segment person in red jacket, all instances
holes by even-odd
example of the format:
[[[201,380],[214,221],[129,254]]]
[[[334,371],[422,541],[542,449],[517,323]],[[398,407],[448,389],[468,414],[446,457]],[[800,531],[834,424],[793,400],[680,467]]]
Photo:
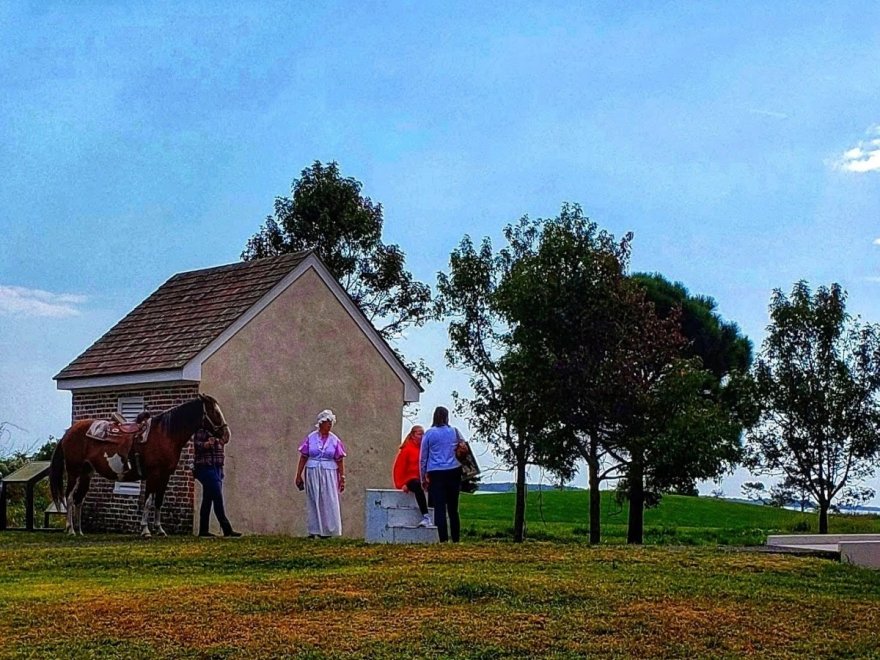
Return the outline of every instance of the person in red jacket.
[[[414,425],[401,445],[393,467],[393,479],[395,487],[405,492],[411,492],[415,497],[423,517],[419,524],[420,528],[431,525],[425,494],[420,481],[420,472],[419,463],[421,444],[425,429],[419,425]]]

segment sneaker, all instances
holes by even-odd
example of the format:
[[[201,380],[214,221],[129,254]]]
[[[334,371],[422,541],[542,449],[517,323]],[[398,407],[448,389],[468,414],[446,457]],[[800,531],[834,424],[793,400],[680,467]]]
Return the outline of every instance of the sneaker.
[[[418,523],[418,527],[428,527],[432,525],[433,524],[431,518],[430,514],[425,514],[422,518],[420,522]]]
[[[235,531],[230,530],[228,533],[224,533],[225,538],[226,537],[233,537],[237,538],[242,536],[242,533]]]

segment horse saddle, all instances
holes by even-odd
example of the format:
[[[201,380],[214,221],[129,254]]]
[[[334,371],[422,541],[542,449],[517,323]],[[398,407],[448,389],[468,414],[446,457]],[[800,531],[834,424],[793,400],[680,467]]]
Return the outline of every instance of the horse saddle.
[[[143,442],[145,439],[149,423],[140,424],[125,422],[121,423],[114,420],[95,420],[90,426],[86,433],[87,436],[101,442],[108,442],[114,444],[130,444],[134,441]]]

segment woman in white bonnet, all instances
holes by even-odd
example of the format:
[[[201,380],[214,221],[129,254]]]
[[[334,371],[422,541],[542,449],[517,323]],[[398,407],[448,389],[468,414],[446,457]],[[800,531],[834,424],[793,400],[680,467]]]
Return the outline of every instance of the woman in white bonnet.
[[[307,491],[307,523],[309,538],[320,537],[341,536],[342,530],[339,496],[345,489],[344,458],[346,454],[344,443],[330,430],[337,419],[330,409],[320,412],[316,419],[316,430],[309,434],[299,446],[300,459],[297,468],[295,482],[298,489]]]

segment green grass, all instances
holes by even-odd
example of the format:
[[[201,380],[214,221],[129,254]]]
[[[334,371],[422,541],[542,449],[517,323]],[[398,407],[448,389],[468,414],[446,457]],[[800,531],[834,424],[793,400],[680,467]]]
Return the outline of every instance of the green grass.
[[[817,533],[819,517],[814,513],[804,513],[767,506],[759,506],[713,498],[665,495],[657,507],[645,510],[645,543],[656,543],[686,545],[722,544],[727,545],[758,545],[764,543],[768,534],[781,533]],[[527,504],[527,535],[536,539],[562,541],[583,540],[588,537],[588,493],[584,491],[535,491],[529,493]],[[512,532],[514,493],[478,495],[462,495],[461,508],[464,536],[472,538],[509,538]],[[603,543],[620,543],[626,541],[628,506],[616,503],[613,492],[603,492],[601,526]],[[839,533],[880,533],[880,517],[873,515],[832,515],[829,519],[829,531]]]
[[[353,541],[247,537],[235,540],[182,537],[146,541],[118,535],[71,539],[59,534],[0,534],[0,658],[220,658],[451,657],[455,658],[708,657],[869,657],[880,653],[875,630],[880,622],[880,573],[818,559],[709,548],[600,546],[534,541],[524,545],[470,540],[458,546],[369,546]]]
[[[369,546],[356,541],[250,537],[236,539],[179,537],[147,540],[121,535],[95,535],[75,539],[59,533],[0,533],[0,658],[332,658],[345,657],[520,658],[524,657],[681,658],[845,658],[880,657],[880,573],[823,559],[772,554],[716,545],[717,539],[787,530],[804,519],[800,513],[704,498],[667,497],[646,515],[647,547],[620,544],[627,516],[606,496],[602,519],[610,542],[592,548],[585,540],[587,496],[581,492],[546,492],[529,496],[530,541],[519,545],[493,537],[506,533],[512,513],[513,495],[466,496],[461,503],[465,528],[474,530],[457,546]],[[832,530],[876,531],[880,524],[876,517],[833,517]]]

